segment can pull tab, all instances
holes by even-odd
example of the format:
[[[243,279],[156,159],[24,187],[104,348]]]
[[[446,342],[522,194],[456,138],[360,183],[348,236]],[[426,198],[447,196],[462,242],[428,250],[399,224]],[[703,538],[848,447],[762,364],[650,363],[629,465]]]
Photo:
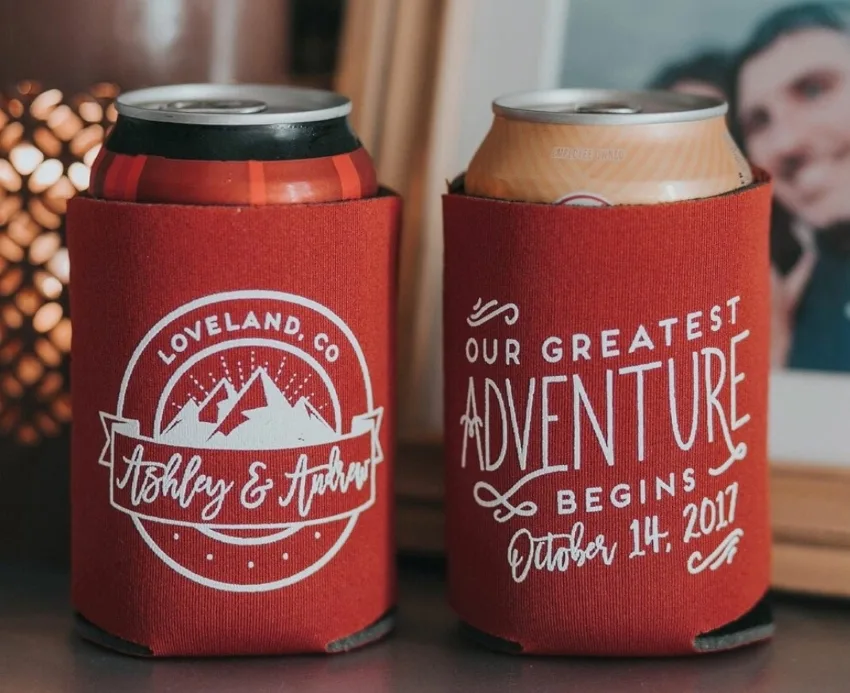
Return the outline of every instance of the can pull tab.
[[[179,111],[184,113],[207,114],[253,114],[266,111],[268,106],[265,102],[256,100],[186,100],[171,102],[165,105],[164,109]]]
[[[598,103],[580,104],[575,107],[575,113],[594,114],[600,114],[621,115],[636,114],[642,112],[642,108],[614,102],[608,103],[602,102]]]

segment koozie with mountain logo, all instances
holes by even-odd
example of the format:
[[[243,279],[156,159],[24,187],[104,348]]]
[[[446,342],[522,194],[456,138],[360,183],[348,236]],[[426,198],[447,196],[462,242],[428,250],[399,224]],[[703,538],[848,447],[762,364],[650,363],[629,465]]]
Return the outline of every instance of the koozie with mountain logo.
[[[119,101],[119,120],[92,175],[93,199],[75,199],[68,212],[68,243],[73,267],[71,306],[74,331],[72,374],[74,421],[72,456],[72,598],[80,635],[123,652],[145,656],[195,656],[347,651],[377,639],[391,631],[396,593],[392,523],[393,383],[399,197],[376,187],[370,161],[347,124],[348,100],[325,92],[271,87],[176,87],[126,94]]]

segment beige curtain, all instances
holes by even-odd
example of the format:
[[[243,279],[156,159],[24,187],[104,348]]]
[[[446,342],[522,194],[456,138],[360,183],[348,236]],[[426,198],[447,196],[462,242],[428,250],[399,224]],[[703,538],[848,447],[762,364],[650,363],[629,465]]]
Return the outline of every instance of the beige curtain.
[[[444,0],[348,0],[335,87],[354,101],[352,124],[375,159],[381,182],[404,196],[404,225],[400,258],[400,302],[398,354],[399,426],[403,442],[419,441],[434,434],[421,426],[418,410],[421,405],[417,392],[431,346],[417,336],[417,323],[421,321],[423,274],[426,268],[425,208],[424,199],[435,100],[434,96],[445,13],[447,4]]]

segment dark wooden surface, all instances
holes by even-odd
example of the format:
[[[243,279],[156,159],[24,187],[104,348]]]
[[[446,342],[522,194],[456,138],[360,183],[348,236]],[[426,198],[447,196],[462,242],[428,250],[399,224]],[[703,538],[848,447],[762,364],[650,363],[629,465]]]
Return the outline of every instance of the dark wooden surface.
[[[273,693],[319,693],[339,691],[346,693],[432,692],[495,693],[499,691],[578,693],[847,693],[850,689],[850,602],[829,602],[778,595],[776,609],[778,633],[773,643],[733,653],[669,660],[599,660],[556,658],[520,658],[489,653],[467,643],[458,635],[456,623],[444,601],[444,584],[439,566],[404,563],[401,574],[400,624],[395,634],[386,641],[356,653],[331,657],[257,658],[213,660],[146,661],[119,656],[79,640],[72,634],[65,573],[0,564],[0,693]]]
[[[48,440],[32,448],[18,447],[0,436],[0,566],[6,561],[28,561],[58,568],[68,567],[69,559],[70,533],[69,528],[69,478],[68,455],[69,439],[66,430],[61,437]]]

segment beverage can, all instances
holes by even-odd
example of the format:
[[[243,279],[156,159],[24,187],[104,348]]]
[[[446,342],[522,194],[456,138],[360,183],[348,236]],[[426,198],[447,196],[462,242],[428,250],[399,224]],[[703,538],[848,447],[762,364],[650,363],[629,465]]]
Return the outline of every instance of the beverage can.
[[[516,201],[593,206],[632,204],[653,204],[716,196],[751,184],[753,173],[726,126],[727,103],[715,98],[660,91],[624,91],[593,89],[563,89],[506,95],[493,101],[494,123],[471,161],[465,176],[465,191],[470,195]]]
[[[769,639],[775,631],[769,602],[770,550],[767,437],[769,306],[768,246],[771,190],[768,177],[752,170],[732,139],[726,123],[727,104],[715,98],[659,92],[566,89],[507,95],[493,101],[494,122],[464,174],[455,179],[443,199],[443,388],[448,587],[449,601],[467,636],[493,650],[535,655],[650,656],[716,652]],[[716,413],[740,412],[746,400],[747,412],[717,434]],[[733,306],[735,314],[711,323],[693,324]],[[679,429],[686,406],[690,414],[687,441]],[[658,330],[645,342],[646,329]]]
[[[85,385],[74,394],[75,447],[72,451],[74,604],[77,631],[85,638],[122,652],[143,656],[337,653],[359,648],[388,634],[395,624],[395,577],[391,539],[391,407],[395,256],[401,198],[378,187],[372,159],[349,124],[350,100],[323,90],[257,85],[174,85],[123,93],[116,101],[117,120],[91,168],[90,199],[78,199],[69,216],[69,249],[74,278],[74,380]],[[117,608],[129,588],[134,595],[130,609]],[[151,608],[170,615],[168,621],[147,618]],[[121,574],[97,566],[133,566]],[[129,422],[126,435],[113,422]],[[109,357],[97,350],[108,340]]]
[[[259,85],[172,85],[123,93],[117,100],[118,119],[93,166],[90,191],[94,198],[123,201],[209,205],[254,205],[326,202],[375,196],[377,189],[375,166],[348,122],[352,103],[343,95],[315,89]]]

